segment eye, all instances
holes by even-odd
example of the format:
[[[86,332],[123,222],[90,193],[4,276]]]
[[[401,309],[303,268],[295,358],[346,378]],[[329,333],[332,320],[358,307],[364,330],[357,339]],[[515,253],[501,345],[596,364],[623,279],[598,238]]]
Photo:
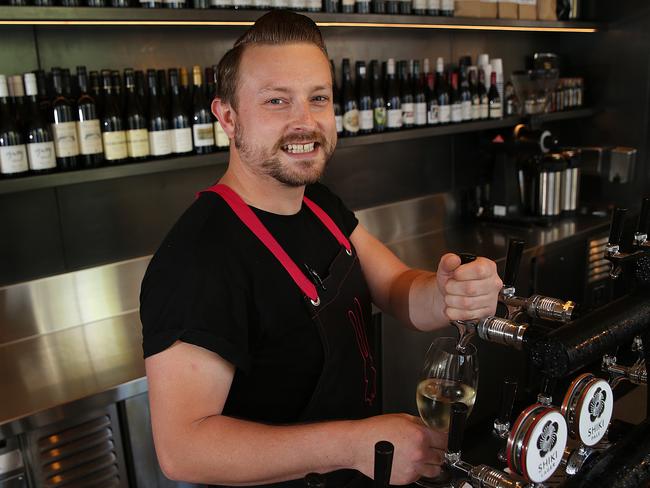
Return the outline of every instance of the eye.
[[[325,95],[317,95],[312,98],[313,101],[316,102],[321,103],[325,103],[329,101],[329,97]]]
[[[281,105],[285,103],[286,102],[282,99],[278,98],[272,98],[268,100],[267,101],[266,103],[273,105]]]

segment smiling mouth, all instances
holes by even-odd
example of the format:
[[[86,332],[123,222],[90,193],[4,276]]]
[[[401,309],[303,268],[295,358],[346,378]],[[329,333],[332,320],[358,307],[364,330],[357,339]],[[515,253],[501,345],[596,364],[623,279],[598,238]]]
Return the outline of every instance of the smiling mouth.
[[[297,154],[310,153],[312,152],[321,145],[317,142],[309,142],[311,143],[297,144],[288,144],[281,146],[282,150],[290,154]]]

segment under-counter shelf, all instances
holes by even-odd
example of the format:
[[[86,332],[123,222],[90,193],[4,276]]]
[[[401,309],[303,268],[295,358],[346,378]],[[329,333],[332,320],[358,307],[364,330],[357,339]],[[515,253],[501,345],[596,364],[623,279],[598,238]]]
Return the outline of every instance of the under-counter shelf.
[[[151,161],[132,163],[88,169],[22,177],[0,180],[0,194],[4,194],[125,177],[203,167],[225,165],[228,160],[228,151],[202,155],[191,155]],[[528,121],[534,125],[541,123],[584,118],[597,114],[597,109],[584,108],[562,112],[537,115],[533,118],[513,116],[500,119],[452,124],[343,138],[339,138],[337,148],[344,148],[457,134],[511,127],[521,122]]]
[[[130,25],[175,26],[183,25],[212,26],[249,26],[266,12],[259,10],[185,9],[112,8],[78,7],[32,7],[0,6],[0,25]],[[539,21],[425,16],[411,15],[351,14],[301,12],[310,17],[321,27],[411,28],[424,29],[523,31],[593,33],[604,28],[603,24],[578,21]]]

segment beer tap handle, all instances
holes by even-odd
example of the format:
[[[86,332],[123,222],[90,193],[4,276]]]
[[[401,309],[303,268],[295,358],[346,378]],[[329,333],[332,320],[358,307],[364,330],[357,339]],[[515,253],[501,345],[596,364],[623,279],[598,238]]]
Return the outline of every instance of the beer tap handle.
[[[509,242],[504,273],[503,283],[504,285],[504,293],[513,295],[515,291],[515,284],[525,243],[523,240],[511,239]]]
[[[609,238],[607,248],[608,253],[612,254],[616,254],[619,249],[624,224],[625,216],[627,209],[623,208],[616,208],[613,213],[612,218]]]
[[[547,376],[544,376],[540,393],[538,395],[537,399],[539,403],[548,406],[552,405],[552,394],[555,387],[555,380]]]
[[[449,426],[447,455],[453,455],[459,458],[460,456],[468,411],[468,407],[466,404],[459,402],[454,402],[451,407],[450,425]]]
[[[650,224],[649,220],[650,212],[650,197],[646,197],[642,199],[642,204],[637,229],[637,234],[647,235],[649,230]]]
[[[390,477],[391,475],[394,450],[393,444],[387,441],[380,441],[375,444],[374,473],[374,488],[385,488],[389,486]]]
[[[457,253],[461,260],[461,265],[466,264],[467,264],[476,260],[476,255],[469,253]]]
[[[504,380],[503,387],[503,391],[499,413],[498,420],[504,424],[509,424],[513,408],[517,390],[517,382],[512,379],[508,378]]]

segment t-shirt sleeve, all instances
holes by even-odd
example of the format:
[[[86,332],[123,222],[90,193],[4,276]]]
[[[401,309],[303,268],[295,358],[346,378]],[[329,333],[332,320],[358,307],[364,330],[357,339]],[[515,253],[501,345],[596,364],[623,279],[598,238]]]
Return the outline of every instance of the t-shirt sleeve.
[[[173,243],[166,242],[152,259],[142,283],[140,299],[140,313],[143,330],[143,350],[145,358],[163,351],[177,340],[199,346],[216,353],[239,369],[246,371],[250,368],[248,319],[247,314],[249,297],[241,283],[242,275],[229,268],[229,261],[214,259],[219,253],[212,253],[211,257],[202,255],[200,248],[182,254]]]
[[[327,187],[321,184],[315,184],[307,187],[306,194],[312,199],[341,227],[341,230],[348,238],[358,225],[358,220],[353,211],[347,207],[340,197],[339,197]]]

